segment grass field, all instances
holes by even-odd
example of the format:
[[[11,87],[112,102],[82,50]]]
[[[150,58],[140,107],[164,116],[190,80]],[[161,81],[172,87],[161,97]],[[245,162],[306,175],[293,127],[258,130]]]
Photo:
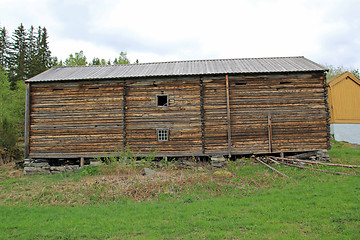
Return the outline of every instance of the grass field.
[[[192,239],[360,239],[360,177],[329,174],[308,170],[272,165],[292,178],[286,179],[250,159],[242,159],[235,162],[230,162],[226,168],[219,171],[208,169],[205,164],[199,168],[188,170],[178,170],[168,167],[159,171],[155,176],[142,176],[140,169],[120,167],[103,167],[97,170],[89,169],[69,174],[60,174],[49,176],[24,176],[17,170],[13,170],[11,166],[3,166],[0,171],[0,239]],[[360,150],[348,144],[334,142],[330,154],[334,163],[346,163],[360,165]],[[360,169],[352,169],[318,166],[317,168],[360,175]]]

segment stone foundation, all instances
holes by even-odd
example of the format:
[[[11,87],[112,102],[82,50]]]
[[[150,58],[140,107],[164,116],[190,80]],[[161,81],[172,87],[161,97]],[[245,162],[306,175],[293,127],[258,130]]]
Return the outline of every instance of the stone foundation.
[[[79,165],[74,165],[54,166],[50,166],[48,162],[32,162],[30,163],[24,164],[24,173],[25,175],[44,174],[51,174],[63,172],[73,172],[79,169],[80,168]]]

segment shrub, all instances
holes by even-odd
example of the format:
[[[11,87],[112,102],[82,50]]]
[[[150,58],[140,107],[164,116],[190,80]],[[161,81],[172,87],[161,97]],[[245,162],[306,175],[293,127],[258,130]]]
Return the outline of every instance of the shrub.
[[[18,82],[17,86],[15,90],[11,90],[9,81],[8,81],[4,71],[0,69],[0,148],[1,150],[0,159],[4,159],[13,160],[17,158],[19,154],[14,154],[14,152],[20,151],[16,145],[20,136],[22,136],[24,129],[25,97],[26,87],[22,81]]]

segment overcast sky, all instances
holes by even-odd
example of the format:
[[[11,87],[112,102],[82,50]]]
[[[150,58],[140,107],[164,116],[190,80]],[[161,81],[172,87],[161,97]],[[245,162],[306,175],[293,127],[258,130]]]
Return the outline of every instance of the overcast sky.
[[[360,68],[360,0],[191,0],[172,1],[168,0],[102,0],[98,1],[80,0],[0,0],[0,26],[5,26],[11,34],[22,22],[27,30],[31,25],[46,27],[48,31],[51,54],[63,60],[71,54],[83,50],[89,62],[93,57],[113,59],[122,51],[126,51],[132,63],[137,59],[141,62],[227,58],[302,56],[322,64]]]

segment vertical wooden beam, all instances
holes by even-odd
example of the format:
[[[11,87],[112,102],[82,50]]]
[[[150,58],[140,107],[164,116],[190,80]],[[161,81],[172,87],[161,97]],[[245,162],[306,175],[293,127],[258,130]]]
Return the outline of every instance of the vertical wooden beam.
[[[200,106],[201,124],[201,132],[202,150],[202,154],[205,154],[205,128],[204,123],[205,125],[204,114],[204,95],[203,97],[204,91],[204,86],[202,77],[200,77]]]
[[[323,83],[324,93],[324,101],[326,113],[326,121],[327,139],[327,147],[328,151],[331,147],[330,142],[331,135],[330,130],[330,122],[332,118],[332,122],[333,121],[335,120],[335,115],[331,116],[332,117],[331,119],[330,116],[331,112],[334,114],[334,112],[333,111],[330,111],[328,101],[328,91],[326,79],[326,73],[325,71],[321,77],[320,75],[320,81],[321,79]],[[332,94],[331,97],[332,99]],[[330,86],[329,87],[330,89]],[[332,107],[332,104],[331,105]]]
[[[81,157],[80,160],[80,167],[83,167],[84,165],[84,157]]]
[[[226,75],[226,94],[227,112],[227,120],[228,142],[228,156],[231,157],[231,122],[230,115],[231,117],[230,110],[230,105],[229,86],[229,82],[228,75]]]
[[[269,112],[268,117],[268,141],[269,153],[272,153],[272,124],[271,115]]]
[[[25,145],[24,157],[25,159],[29,158],[29,154],[30,146],[29,147],[30,139],[30,85],[28,82],[26,85],[26,91],[25,110],[25,131],[24,135]]]
[[[126,79],[124,79],[123,82],[123,125],[122,123],[123,127],[123,151],[126,151],[126,110],[127,106],[126,101]]]

